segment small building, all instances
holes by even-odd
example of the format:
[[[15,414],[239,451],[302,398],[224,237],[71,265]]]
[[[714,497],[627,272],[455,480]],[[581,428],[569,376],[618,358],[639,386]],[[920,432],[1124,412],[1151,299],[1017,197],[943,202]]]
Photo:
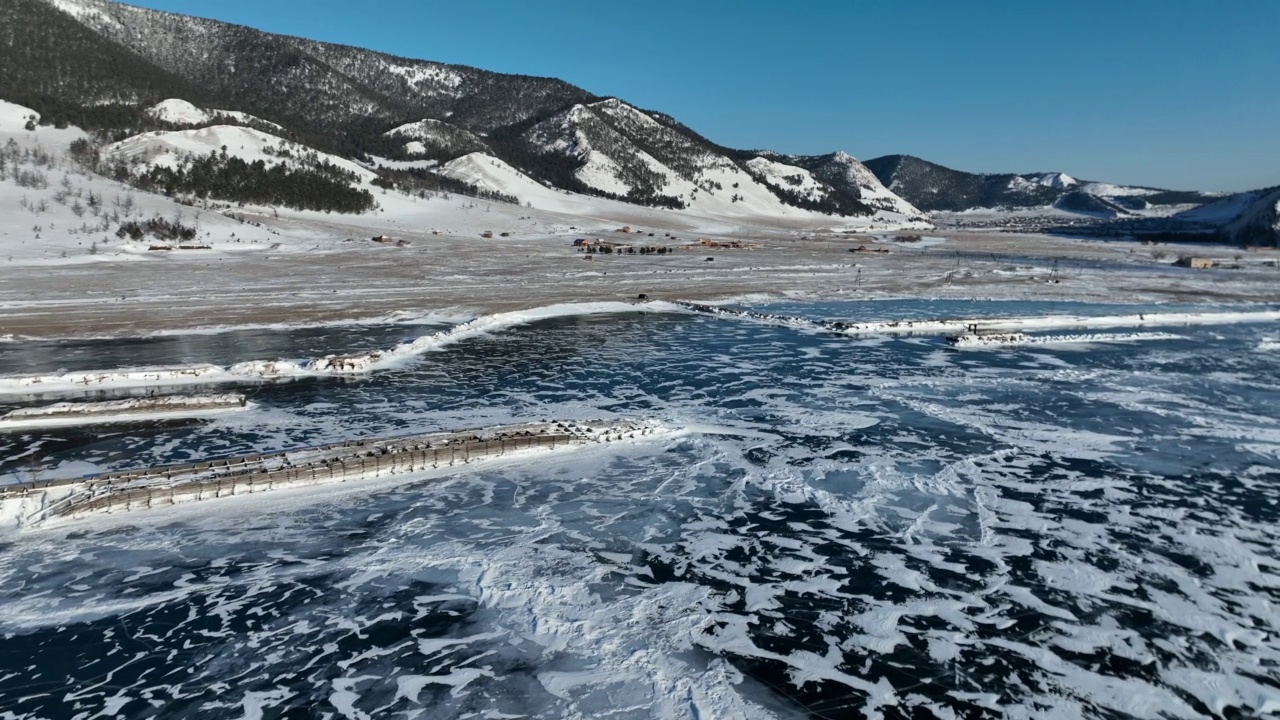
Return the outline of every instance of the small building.
[[[584,238],[578,238],[573,241],[572,245],[575,247],[580,247],[589,244],[589,240]]]
[[[494,237],[494,233],[491,231],[486,231],[481,234],[481,237],[487,239],[491,239]]]
[[[1190,256],[1181,256],[1175,263],[1175,265],[1185,267],[1197,269],[1210,269],[1217,266],[1217,262],[1210,258]]]
[[[390,244],[396,242],[392,238],[384,234],[383,235],[375,236],[371,238],[372,241],[377,243]]]

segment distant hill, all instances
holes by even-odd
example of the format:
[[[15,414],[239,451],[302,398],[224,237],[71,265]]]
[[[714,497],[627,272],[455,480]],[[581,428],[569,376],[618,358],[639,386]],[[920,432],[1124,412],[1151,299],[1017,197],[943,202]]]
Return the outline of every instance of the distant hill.
[[[1223,240],[1236,244],[1258,246],[1280,246],[1280,186],[1230,195],[1198,208],[1181,213],[1176,217],[1189,223],[1196,223],[1220,227],[1219,233]]]
[[[864,163],[889,190],[926,212],[960,212],[982,208],[995,209],[1054,208],[1068,212],[1105,218],[1171,214],[1188,206],[1217,200],[1221,195],[1211,193],[1175,191],[1078,180],[1064,173],[978,174],[957,170],[908,155],[890,155],[869,160]]]

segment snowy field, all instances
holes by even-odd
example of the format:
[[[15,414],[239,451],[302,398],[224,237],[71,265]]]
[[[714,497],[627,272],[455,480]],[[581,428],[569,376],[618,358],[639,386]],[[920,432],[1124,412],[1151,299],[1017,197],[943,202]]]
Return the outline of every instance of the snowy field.
[[[689,432],[668,439],[466,471],[447,481],[378,483],[96,518],[9,538],[0,560],[0,655],[14,672],[0,673],[0,714],[15,718],[165,713],[216,718],[284,716],[305,710],[335,717],[726,718],[814,717],[1257,718],[1280,712],[1276,667],[1280,462],[1280,355],[1276,322],[1184,326],[1159,336],[1007,347],[983,351],[951,349],[941,337],[848,337],[820,330],[833,320],[1119,315],[1119,308],[1082,303],[914,301],[756,303],[754,311],[796,319],[790,324],[685,312],[552,313],[471,333],[358,378],[315,377],[289,383],[240,385],[255,407],[209,420],[0,435],[0,476],[24,479],[274,450],[365,437],[559,417],[645,417]],[[131,339],[20,341],[0,357],[0,374],[34,374],[138,364],[170,367],[197,359],[224,367],[257,358],[349,355],[450,335],[455,323],[251,329]]]
[[[1280,255],[1273,251],[1244,252],[1224,247],[1141,246],[1046,237],[924,231],[896,227],[890,218],[835,218],[757,208],[754,212],[666,211],[555,191],[535,183],[523,189],[529,205],[519,206],[455,196],[420,199],[372,188],[379,210],[356,216],[249,206],[213,209],[189,207],[77,170],[66,149],[83,134],[75,128],[24,130],[28,111],[0,101],[0,145],[48,160],[21,165],[37,182],[0,181],[0,338],[120,336],[227,326],[367,322],[429,316],[475,316],[569,302],[634,300],[639,294],[666,300],[706,300],[761,295],[783,298],[939,297],[1053,298],[1111,302],[1175,302],[1199,299],[1270,302],[1280,300]],[[229,154],[277,163],[282,142],[259,130],[216,128],[135,138],[108,149],[114,155],[165,164],[179,152],[206,152],[226,144]],[[153,242],[117,238],[111,220],[158,217],[196,227],[195,249],[151,250]],[[673,248],[666,255],[584,255],[570,245],[577,238]],[[456,176],[489,183],[506,170],[489,160],[469,156],[457,161]],[[1183,254],[1205,255],[1240,269],[1196,271],[1171,266]],[[699,239],[755,244],[751,250],[712,249],[695,246]],[[177,118],[205,110],[169,104],[157,111]],[[409,245],[376,245],[369,238],[384,234]],[[862,246],[889,252],[848,252]]]

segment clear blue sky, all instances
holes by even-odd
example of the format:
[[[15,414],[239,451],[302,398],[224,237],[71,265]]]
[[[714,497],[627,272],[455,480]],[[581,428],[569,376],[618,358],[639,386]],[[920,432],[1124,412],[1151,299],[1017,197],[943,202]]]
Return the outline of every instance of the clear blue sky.
[[[270,31],[366,47],[394,54],[567,80],[599,95],[618,96],[636,105],[669,113],[724,146],[813,154],[842,149],[863,159],[894,153],[914,154],[955,168],[981,172],[1065,171],[1078,177],[1183,189],[1241,190],[1280,184],[1280,0],[972,0],[790,0],[655,0],[651,2],[480,0],[133,0],[133,4],[244,24]]]

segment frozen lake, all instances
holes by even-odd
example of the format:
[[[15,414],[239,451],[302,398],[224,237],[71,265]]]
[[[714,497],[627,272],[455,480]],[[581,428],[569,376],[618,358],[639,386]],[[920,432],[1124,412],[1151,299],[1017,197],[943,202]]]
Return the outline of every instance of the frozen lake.
[[[954,351],[939,337],[849,338],[807,329],[678,312],[560,317],[470,337],[360,379],[317,378],[226,388],[251,395],[255,409],[216,419],[0,435],[0,476],[9,481],[282,449],[364,437],[552,418],[649,418],[690,431],[678,437],[462,471],[446,482],[387,481],[317,492],[295,491],[101,518],[0,537],[0,717],[441,718],[976,717],[1257,717],[1280,711],[1280,557],[1280,323],[1161,327],[1176,338]],[[448,326],[354,325],[117,340],[17,342],[2,346],[0,374],[307,357],[386,348]],[[1169,312],[1169,306],[1103,306],[1078,303],[881,301],[865,303],[773,303],[753,309],[821,321]]]

